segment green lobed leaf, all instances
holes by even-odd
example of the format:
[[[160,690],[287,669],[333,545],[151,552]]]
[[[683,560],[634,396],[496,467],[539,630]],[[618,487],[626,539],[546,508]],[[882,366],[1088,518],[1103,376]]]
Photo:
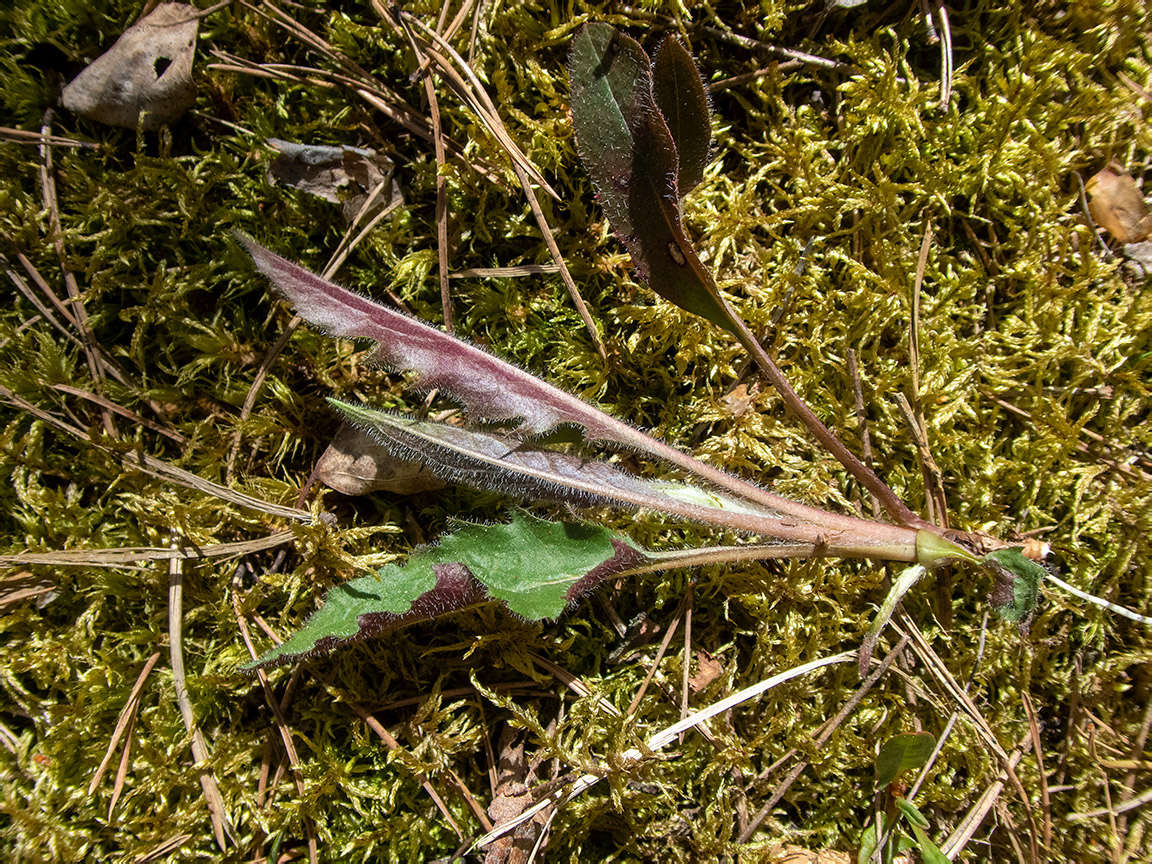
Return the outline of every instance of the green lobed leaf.
[[[588,23],[573,41],[569,62],[573,126],[581,159],[595,186],[605,215],[628,249],[639,278],[667,300],[735,334],[738,329],[709,272],[703,267],[682,226],[678,182],[680,167],[676,144],[656,102],[648,57],[637,42],[604,23]]]
[[[985,556],[984,563],[992,570],[996,580],[996,586],[990,599],[999,614],[1006,620],[1023,624],[1029,622],[1038,604],[1040,586],[1046,575],[1045,569],[1039,564],[1024,556],[1019,546],[995,551]]]
[[[502,600],[512,612],[533,620],[557,617],[569,603],[591,590],[606,577],[648,561],[646,554],[627,539],[604,528],[590,524],[552,522],[516,512],[508,524],[480,525],[464,523],[437,545],[415,551],[404,566],[389,564],[372,576],[360,577],[327,592],[322,607],[288,640],[241,668],[248,670],[273,666],[330,651],[353,640],[379,635],[417,621],[426,620],[491,599]]]
[[[882,747],[875,764],[877,781],[877,786],[881,788],[888,786],[904,771],[917,769],[923,766],[930,757],[936,743],[934,736],[926,732],[897,735],[887,740]]]
[[[668,127],[678,154],[678,192],[681,198],[701,182],[711,151],[710,103],[698,68],[687,49],[674,37],[669,36],[661,44],[652,65],[653,92],[657,106]]]

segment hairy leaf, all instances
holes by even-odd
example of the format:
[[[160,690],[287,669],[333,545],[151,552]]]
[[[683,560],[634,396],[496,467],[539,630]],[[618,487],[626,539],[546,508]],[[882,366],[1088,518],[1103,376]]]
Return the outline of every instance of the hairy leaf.
[[[1012,547],[995,551],[985,556],[984,562],[992,570],[996,580],[995,588],[990,599],[999,614],[1006,620],[1025,625],[1030,621],[1038,604],[1040,585],[1046,574],[1045,568],[1023,555],[1020,547]]]
[[[792,518],[843,531],[880,531],[878,524],[824,511],[786,499],[710,466],[646,434],[514,366],[434,328],[371,301],[315,275],[260,246],[248,236],[236,233],[260,269],[308,322],[336,336],[376,340],[378,357],[388,366],[417,373],[417,387],[438,388],[461,401],[477,419],[523,421],[517,433],[538,434],[565,423],[580,425],[590,439],[608,440],[661,459],[713,485]],[[901,529],[892,529],[890,540],[901,545],[908,540]]]
[[[242,668],[250,670],[278,665],[329,651],[353,640],[380,635],[418,621],[426,620],[492,599],[503,601],[513,613],[535,620],[556,617],[571,603],[613,574],[648,563],[647,555],[630,541],[602,527],[581,523],[550,522],[517,512],[509,524],[487,525],[464,524],[437,545],[413,552],[405,566],[388,565],[374,575],[358,578],[327,592],[323,606],[291,638]]]
[[[571,50],[569,64],[573,125],[580,155],[598,193],[605,215],[628,249],[640,279],[667,300],[735,334],[733,315],[687,238],[682,225],[678,181],[680,167],[676,144],[655,99],[649,59],[637,42],[604,23],[588,23],[576,37]]]
[[[875,555],[900,560],[913,560],[917,554],[915,533],[900,529],[894,538],[892,526],[860,521],[859,527],[846,533],[820,525],[783,518],[781,514],[684,484],[645,480],[625,473],[606,463],[550,450],[533,449],[519,441],[491,433],[466,430],[447,424],[416,420],[329,399],[330,403],[361,428],[377,435],[383,443],[392,442],[399,457],[423,459],[425,466],[437,475],[478,487],[495,489],[528,498],[545,498],[585,506],[602,504],[651,509],[704,523],[812,545],[824,554],[851,557]]]
[[[238,231],[236,236],[252,256],[256,264],[304,320],[331,335],[353,339],[372,339],[377,343],[376,356],[390,368],[414,372],[420,389],[441,389],[462,402],[476,417],[493,420],[522,420],[521,430],[529,435],[544,432],[564,422],[583,425],[588,436],[636,446],[637,431],[571,395],[494,356],[401,313],[390,309],[319,277],[268,250]]]
[[[653,91],[657,107],[667,124],[678,154],[678,192],[681,198],[702,181],[704,170],[709,160],[711,143],[710,104],[699,70],[687,49],[674,37],[669,36],[661,44],[652,65]]]

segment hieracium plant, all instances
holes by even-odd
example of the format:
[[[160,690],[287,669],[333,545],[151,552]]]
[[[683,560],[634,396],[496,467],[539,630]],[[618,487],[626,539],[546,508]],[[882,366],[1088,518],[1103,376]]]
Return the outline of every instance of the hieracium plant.
[[[607,579],[667,568],[756,559],[826,556],[906,562],[860,653],[865,667],[880,629],[900,597],[929,569],[953,561],[989,570],[1001,587],[996,599],[1004,616],[1016,621],[1030,616],[1043,570],[1015,549],[988,551],[989,539],[944,530],[917,515],[813,414],[724,297],[684,233],[680,198],[701,181],[710,150],[709,102],[698,69],[686,49],[672,37],[664,40],[652,62],[637,42],[606,24],[590,23],[574,39],[569,62],[573,124],[579,151],[607,218],[631,254],[639,278],[664,298],[735,337],[803,425],[883,507],[892,522],[874,521],[820,509],[788,499],[716,468],[469,344],[327,281],[240,236],[258,267],[304,319],[332,336],[376,341],[375,359],[391,368],[415,374],[415,387],[444,392],[464,405],[472,427],[412,418],[330,399],[336,410],[400,456],[417,460],[443,478],[532,500],[650,510],[762,538],[764,543],[670,551],[644,549],[626,536],[591,523],[553,521],[518,512],[507,525],[464,524],[397,565],[337,587],[300,631],[250,665],[256,667],[283,663],[420,620],[496,599],[527,619],[552,618]],[[621,448],[662,461],[683,472],[683,481],[647,480],[587,455],[587,445]],[[586,445],[563,450],[541,440],[560,426],[579,429]]]

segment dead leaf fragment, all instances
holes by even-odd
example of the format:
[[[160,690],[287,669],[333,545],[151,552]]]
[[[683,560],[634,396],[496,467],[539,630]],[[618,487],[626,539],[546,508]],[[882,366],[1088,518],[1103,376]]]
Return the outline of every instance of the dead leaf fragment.
[[[705,651],[696,651],[695,655],[698,663],[698,671],[689,679],[689,687],[693,693],[699,693],[720,677],[724,670],[723,665],[715,659],[712,655]]]
[[[403,204],[403,194],[393,175],[394,163],[386,156],[372,150],[345,146],[306,145],[274,138],[267,141],[279,153],[269,165],[268,178],[270,183],[279,183],[342,205],[345,221],[351,223],[370,196],[374,199],[362,219],[367,220],[391,204]]]
[[[1152,216],[1144,199],[1134,180],[1124,167],[1116,163],[1112,163],[1085,182],[1085,187],[1090,196],[1089,210],[1094,220],[1119,242],[1126,244],[1134,243],[1144,239],[1152,230]]]
[[[385,491],[406,495],[443,488],[444,482],[423,468],[419,462],[399,459],[363,432],[346,423],[340,429],[318,461],[314,474],[315,478],[338,492],[348,495],[360,495],[375,491]]]
[[[138,126],[151,130],[177,121],[196,100],[196,92],[192,72],[200,13],[195,7],[180,3],[162,4],[122,34],[112,47],[81,72],[63,91],[62,103],[70,110],[97,122],[134,129]]]

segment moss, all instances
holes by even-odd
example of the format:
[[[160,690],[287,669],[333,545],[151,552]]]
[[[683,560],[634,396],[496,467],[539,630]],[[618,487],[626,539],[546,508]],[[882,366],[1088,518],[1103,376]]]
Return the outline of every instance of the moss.
[[[810,3],[590,5],[484,4],[474,64],[513,136],[562,196],[542,203],[564,256],[603,333],[611,362],[602,364],[557,276],[452,280],[460,333],[714,462],[804,499],[852,508],[860,492],[785,414],[771,390],[753,386],[745,413],[724,400],[745,360],[733,342],[637,286],[577,161],[566,115],[565,49],[582,16],[610,19],[650,46],[667,30],[683,31],[711,82],[768,67],[762,76],[714,93],[716,152],[703,183],[685,202],[685,224],[719,281],[817,412],[856,448],[860,439],[847,356],[857,352],[877,471],[915,508],[924,507],[923,473],[892,395],[912,388],[907,334],[920,244],[931,226],[920,305],[920,401],[954,525],[1009,538],[1036,531],[1054,547],[1063,579],[1131,609],[1148,609],[1152,484],[1114,467],[1140,464],[1151,448],[1152,298],[1098,247],[1079,213],[1077,180],[1116,158],[1144,178],[1152,151],[1145,99],[1124,82],[1149,87],[1149,21],[1140,3],[972,4],[950,11],[956,72],[948,108],[938,108],[940,58],[915,4],[827,13]],[[487,740],[518,727],[543,778],[612,766],[607,781],[560,809],[546,847],[552,860],[708,860],[743,854],[769,859],[778,841],[849,850],[871,809],[872,758],[883,737],[917,727],[939,734],[954,707],[919,663],[881,680],[822,747],[811,737],[859,685],[849,665],[787,684],[711,723],[712,743],[691,732],[668,758],[627,765],[620,755],[678,718],[683,644],[677,636],[634,716],[617,718],[541,670],[533,653],[560,664],[625,713],[655,656],[652,643],[624,652],[605,604],[625,623],[644,611],[663,627],[693,589],[693,645],[719,660],[721,676],[689,700],[694,709],[801,662],[857,646],[885,589],[883,568],[833,562],[759,564],[635,578],[552,623],[527,624],[494,607],[463,613],[269,675],[302,762],[294,777],[259,683],[234,672],[247,656],[233,604],[264,649],[257,617],[282,637],[301,624],[327,588],[433,539],[449,518],[499,519],[508,502],[489,494],[451,489],[414,498],[311,494],[338,522],[294,529],[291,544],[242,557],[185,561],[183,634],[190,695],[233,830],[235,860],[303,848],[310,819],[324,860],[417,860],[449,857],[461,842],[421,785],[427,779],[468,836],[482,833],[455,781],[489,801]],[[0,552],[166,546],[173,530],[197,547],[263,537],[283,522],[125,467],[119,456],[140,451],[271,501],[292,505],[337,423],[323,400],[329,394],[415,412],[422,402],[400,379],[365,365],[362,351],[301,329],[271,367],[252,416],[239,419],[252,379],[290,318],[228,238],[236,227],[318,271],[345,232],[338,207],[265,182],[266,137],[373,147],[393,157],[408,202],[358,245],[337,278],[377,297],[391,289],[422,317],[440,319],[432,147],[341,90],[209,70],[211,47],[264,63],[328,64],[248,8],[217,11],[202,23],[196,112],[169,131],[141,136],[58,114],[54,131],[98,142],[97,150],[54,150],[64,242],[97,341],[126,375],[103,385],[106,398],[188,441],[118,417],[119,441],[105,438],[99,409],[58,385],[94,390],[84,353],[14,291],[0,313],[0,386],[89,434],[98,448],[6,403],[0,410]],[[118,567],[22,565],[3,572],[48,583],[53,593],[0,606],[0,845],[12,860],[119,860],[187,832],[173,861],[218,857],[168,665],[167,562]],[[979,654],[988,582],[956,572],[950,633],[936,625],[930,586],[904,603],[1009,750],[1027,730],[1022,693],[1036,705],[1051,797],[1053,860],[1097,860],[1116,843],[1108,818],[1068,819],[1120,800],[1147,705],[1149,644],[1146,628],[1048,589],[1029,636],[990,622]],[[61,85],[114,40],[139,11],[137,3],[21,0],[0,13],[0,125],[34,130]],[[524,200],[474,170],[482,162],[512,189],[516,181],[491,136],[441,87],[445,128],[466,153],[447,164],[453,270],[551,260]],[[26,279],[17,251],[66,297],[40,194],[35,148],[0,142],[0,214],[5,265]],[[365,3],[290,7],[300,20],[418,107],[411,52]],[[998,765],[969,723],[960,721],[917,800],[940,838],[996,778]],[[124,789],[109,818],[117,755],[94,795],[86,791],[141,669],[155,650],[162,656],[142,690]],[[851,64],[851,71],[783,66],[700,28],[715,26]],[[605,513],[604,520],[651,547],[705,542],[702,528]],[[788,767],[767,770],[793,747],[810,764],[742,850],[737,826],[767,803]],[[988,822],[965,854],[974,859],[1008,856],[1008,830]],[[1131,810],[1126,828],[1139,858],[1148,816]],[[389,750],[350,704],[374,715],[399,745]],[[1017,769],[1030,795],[1041,787],[1034,761]],[[1001,799],[1018,827],[1024,806],[1008,792]],[[411,7],[432,22],[439,4]]]

